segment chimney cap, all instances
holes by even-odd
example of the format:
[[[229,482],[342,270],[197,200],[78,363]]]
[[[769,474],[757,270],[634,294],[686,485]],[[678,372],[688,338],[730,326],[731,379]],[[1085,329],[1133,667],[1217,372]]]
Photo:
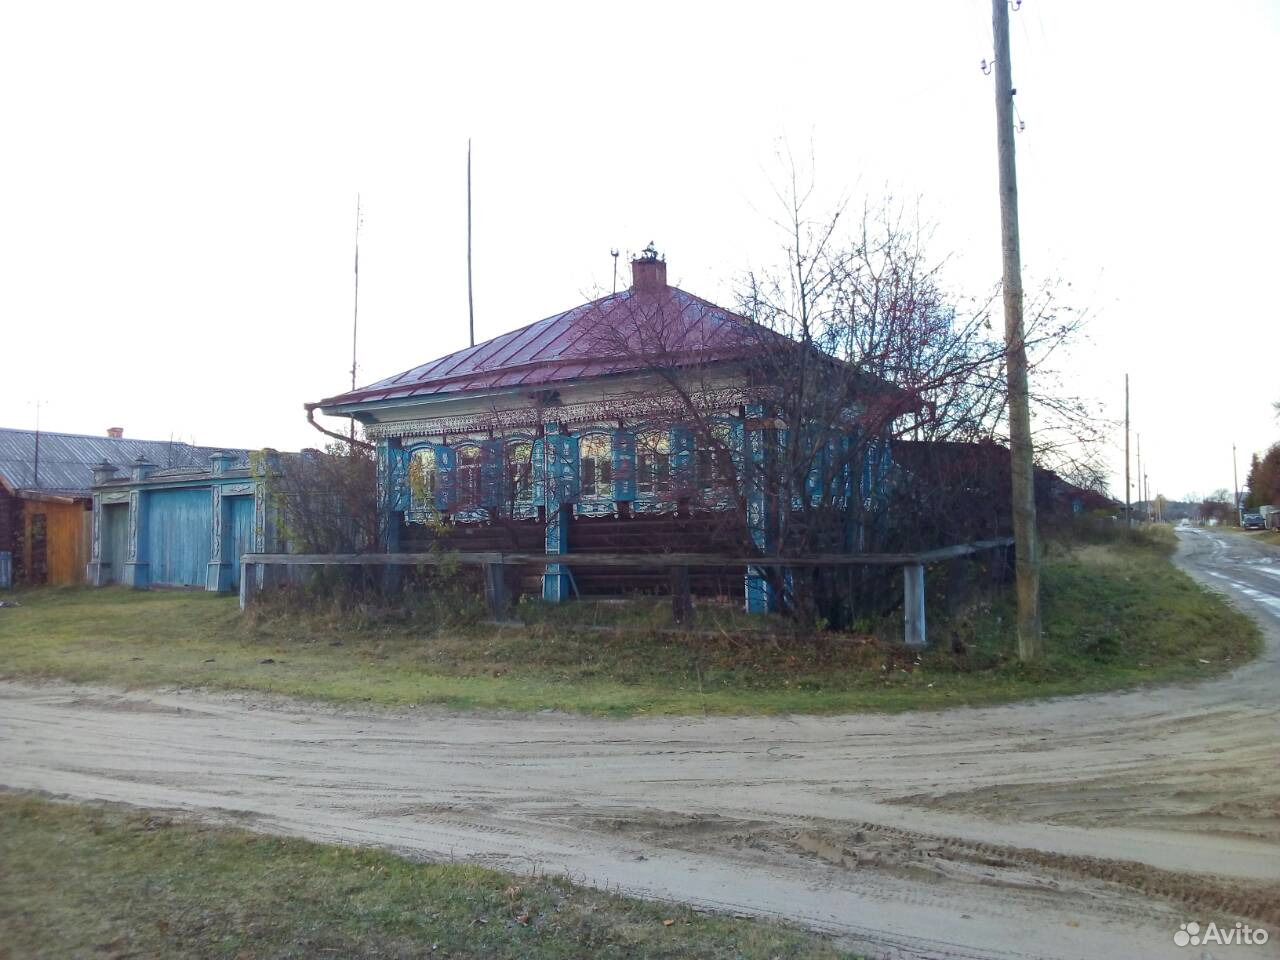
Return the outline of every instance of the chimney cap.
[[[107,430],[107,437],[113,439],[122,439],[124,431],[122,427],[116,427],[109,427]]]
[[[667,287],[666,261],[661,258],[653,242],[648,245],[631,263],[633,280],[632,291],[659,292]]]

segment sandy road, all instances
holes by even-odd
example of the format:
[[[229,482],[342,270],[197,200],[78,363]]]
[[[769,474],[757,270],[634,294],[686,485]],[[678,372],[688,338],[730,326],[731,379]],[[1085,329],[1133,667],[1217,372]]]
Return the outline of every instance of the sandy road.
[[[591,884],[724,910],[785,918],[837,933],[877,957],[1165,957],[1190,955],[1171,942],[1179,922],[1252,920],[1273,932],[1269,946],[1227,948],[1226,956],[1280,956],[1280,553],[1222,535],[1184,533],[1179,561],[1197,578],[1230,595],[1268,630],[1264,658],[1222,679],[1159,690],[896,717],[596,720],[553,714],[362,713],[252,698],[177,692],[126,695],[81,687],[0,685],[0,783],[72,796],[176,808],[238,820],[256,829],[390,847],[414,856],[463,859],[517,871],[563,872]]]

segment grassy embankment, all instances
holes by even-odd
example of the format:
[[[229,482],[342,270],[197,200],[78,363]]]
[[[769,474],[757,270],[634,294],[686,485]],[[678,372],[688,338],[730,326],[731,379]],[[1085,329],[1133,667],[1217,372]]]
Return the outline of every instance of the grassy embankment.
[[[560,879],[520,878],[470,866],[412,863],[390,854],[349,847],[334,847],[175,820],[162,814],[116,808],[76,807],[0,792],[0,958],[22,958],[309,958],[471,957],[540,960],[575,957],[625,958],[833,958],[846,956],[821,937],[774,924],[695,914],[689,908],[648,903],[578,887]]]
[[[478,625],[456,608],[402,622],[362,619],[328,610],[240,616],[235,598],[193,593],[74,589],[18,592],[21,608],[0,610],[0,678],[55,679],[130,687],[206,687],[395,706],[438,703],[460,708],[557,709],[617,715],[645,714],[889,711],[999,702],[1200,678],[1238,666],[1256,653],[1261,642],[1253,625],[1214,594],[1199,587],[1170,563],[1173,534],[1163,527],[1126,535],[1094,529],[1090,535],[1051,545],[1043,569],[1046,662],[1029,668],[1015,660],[1009,591],[949,613],[930,612],[933,648],[917,658],[900,647],[896,625],[885,624],[881,640],[867,635],[828,635],[819,643],[731,613],[703,607],[693,633],[674,633],[664,604],[571,604],[559,609],[522,605],[526,624],[501,627]]]
[[[1243,537],[1261,543],[1274,546],[1280,546],[1280,531],[1273,530],[1255,531],[1257,530],[1246,531],[1238,527],[1226,526],[1225,527],[1209,528],[1215,532],[1223,532]]]

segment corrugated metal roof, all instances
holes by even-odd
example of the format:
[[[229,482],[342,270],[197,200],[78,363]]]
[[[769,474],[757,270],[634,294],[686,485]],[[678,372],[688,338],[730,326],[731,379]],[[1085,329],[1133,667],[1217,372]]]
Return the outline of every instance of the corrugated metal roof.
[[[352,404],[501,388],[546,386],[567,381],[642,370],[659,355],[665,363],[698,362],[728,358],[744,343],[746,330],[760,331],[745,318],[676,288],[665,286],[655,291],[629,289],[582,305],[419,366],[366,387],[320,401],[321,408]]]
[[[123,472],[140,456],[162,468],[209,468],[209,457],[223,448],[200,447],[177,441],[158,441],[46,432],[40,432],[38,478],[36,474],[36,431],[0,428],[0,479],[10,491],[35,491],[85,497],[89,496],[93,467],[104,460]],[[236,465],[247,465],[248,450],[232,449],[224,451],[237,457]]]

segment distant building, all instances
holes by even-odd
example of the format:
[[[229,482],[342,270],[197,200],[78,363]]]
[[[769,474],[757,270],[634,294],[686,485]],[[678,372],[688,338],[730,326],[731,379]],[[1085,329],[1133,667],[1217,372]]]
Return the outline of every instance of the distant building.
[[[140,458],[163,469],[186,468],[208,464],[210,456],[219,451],[175,441],[151,441],[126,438],[121,428],[111,428],[105,435],[95,436],[0,428],[0,553],[11,553],[15,583],[26,585],[63,585],[83,582],[93,547],[93,487],[95,467],[105,464],[119,472]]]

